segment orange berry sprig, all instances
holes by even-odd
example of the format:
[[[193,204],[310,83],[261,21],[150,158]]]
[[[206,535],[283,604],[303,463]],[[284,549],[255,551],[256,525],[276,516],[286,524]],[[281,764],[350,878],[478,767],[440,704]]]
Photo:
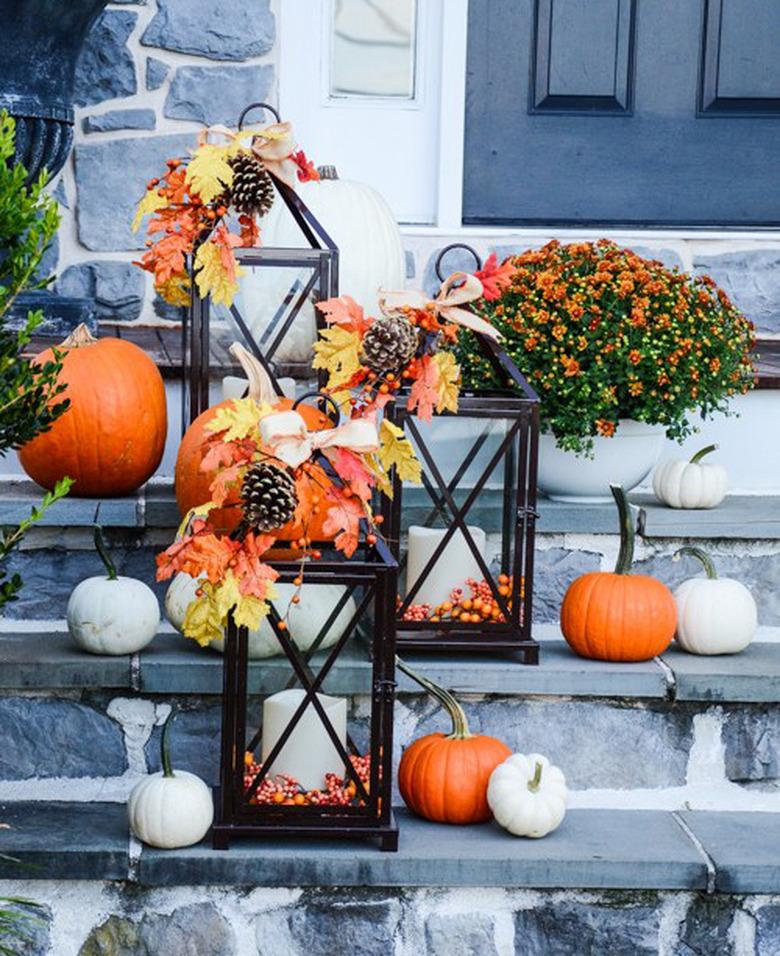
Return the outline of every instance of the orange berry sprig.
[[[502,610],[495,599],[492,589],[486,580],[477,581],[471,577],[465,582],[471,592],[469,597],[465,597],[463,588],[457,587],[450,592],[450,599],[434,607],[429,604],[410,605],[404,613],[402,620],[407,621],[438,623],[444,621],[458,621],[465,624],[492,623],[503,623],[506,619]],[[498,577],[498,592],[510,610],[512,606],[511,598],[513,581],[509,575],[502,573]]]

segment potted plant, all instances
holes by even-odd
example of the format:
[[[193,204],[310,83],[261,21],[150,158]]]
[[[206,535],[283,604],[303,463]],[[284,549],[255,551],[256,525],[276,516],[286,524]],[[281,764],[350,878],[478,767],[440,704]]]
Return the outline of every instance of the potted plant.
[[[609,501],[609,483],[620,483],[628,490],[641,482],[655,465],[665,437],[681,441],[695,430],[694,415],[703,419],[728,411],[731,397],[749,390],[754,372],[749,353],[754,341],[752,325],[710,278],[681,273],[606,240],[562,245],[556,241],[508,260],[514,269],[510,282],[495,300],[481,299],[476,308],[504,335],[503,346],[541,398],[541,431],[538,486],[552,498],[573,501]],[[493,379],[492,369],[464,336],[455,348],[466,387],[483,387]]]

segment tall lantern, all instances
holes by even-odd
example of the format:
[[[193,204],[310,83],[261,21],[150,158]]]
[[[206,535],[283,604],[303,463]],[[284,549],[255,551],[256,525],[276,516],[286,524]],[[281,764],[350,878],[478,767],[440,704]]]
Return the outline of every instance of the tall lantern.
[[[381,537],[373,545],[363,544],[351,559],[323,544],[321,558],[310,565],[305,574],[307,599],[314,600],[322,588],[330,611],[318,637],[305,653],[298,648],[281,625],[280,601],[272,601],[268,620],[290,669],[248,666],[248,631],[229,620],[225,639],[220,783],[217,795],[212,845],[226,850],[233,838],[295,836],[306,837],[375,838],[382,850],[397,851],[398,833],[392,811],[392,767],[395,648],[394,610],[398,566]],[[346,685],[336,664],[343,658],[354,658],[356,641],[369,641],[372,662],[364,668],[346,667],[342,673],[361,674],[362,686]],[[267,560],[279,573],[279,583],[291,583],[301,572],[301,564],[288,554],[269,552]],[[347,605],[354,608],[335,644],[324,651],[317,650]],[[346,695],[357,693],[369,703],[351,709]]]
[[[182,329],[184,373],[182,411],[182,431],[212,404],[210,393],[210,376],[212,359],[215,355],[223,369],[227,343],[237,340],[242,342],[264,366],[276,384],[278,375],[286,370],[276,360],[283,342],[301,326],[299,316],[309,312],[309,305],[339,294],[339,252],[335,243],[298,193],[269,170],[269,174],[284,209],[299,231],[306,245],[298,248],[280,248],[269,246],[234,249],[235,256],[240,266],[248,272],[238,296],[229,308],[217,306],[208,298],[199,298],[194,282],[191,303]],[[249,111],[258,108],[268,109],[279,122],[279,113],[268,104],[254,102],[243,111],[239,120],[240,129]],[[262,313],[262,322],[255,321],[255,312]],[[313,337],[311,330],[302,333]]]
[[[505,384],[500,390],[460,392],[457,413],[444,413],[425,423],[408,411],[403,390],[385,410],[385,415],[407,434],[422,465],[422,489],[408,486],[395,475],[392,500],[384,500],[384,531],[393,548],[404,583],[397,606],[398,648],[407,651],[480,651],[505,652],[527,664],[538,664],[539,647],[531,635],[539,416],[538,397],[508,355],[493,340],[475,333],[478,345]],[[437,277],[443,282],[440,266],[447,251],[464,247],[482,264],[472,248],[456,243],[443,249],[436,262]]]

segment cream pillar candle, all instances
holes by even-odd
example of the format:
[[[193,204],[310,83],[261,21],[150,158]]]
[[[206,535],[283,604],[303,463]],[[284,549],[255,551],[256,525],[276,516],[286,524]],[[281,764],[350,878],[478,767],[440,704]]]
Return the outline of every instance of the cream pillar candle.
[[[222,400],[229,400],[243,397],[249,384],[246,378],[238,376],[229,375],[222,378]],[[294,399],[296,384],[293,378],[285,377],[277,380],[284,396],[288,398]]]
[[[435,606],[449,599],[451,590],[455,587],[462,587],[468,577],[481,580],[483,575],[474,555],[462,532],[457,529],[421,584],[413,599],[413,604],[428,604]],[[407,582],[406,589],[407,595],[420,576],[445,535],[447,530],[410,526],[408,539]],[[483,530],[474,526],[467,526],[481,557],[485,557],[486,536]]]
[[[269,770],[269,775],[281,773],[290,775],[308,790],[323,788],[325,773],[334,772],[343,775],[343,762],[314,707],[310,702]],[[264,763],[305,696],[305,691],[300,688],[283,690],[265,699],[263,707],[262,759]],[[317,696],[330,720],[342,745],[346,746],[347,699],[318,694]]]

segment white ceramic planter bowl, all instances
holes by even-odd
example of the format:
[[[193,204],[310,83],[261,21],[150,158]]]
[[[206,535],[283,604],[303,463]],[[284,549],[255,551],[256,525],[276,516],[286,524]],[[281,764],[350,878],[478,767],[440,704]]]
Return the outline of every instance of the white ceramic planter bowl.
[[[662,427],[626,419],[620,421],[613,437],[595,437],[594,442],[593,459],[557,448],[554,436],[547,434],[540,435],[538,475],[538,486],[550,499],[574,503],[595,503],[612,501],[609,484],[620,484],[627,491],[637,486],[650,472],[659,459],[664,443],[664,431]]]

